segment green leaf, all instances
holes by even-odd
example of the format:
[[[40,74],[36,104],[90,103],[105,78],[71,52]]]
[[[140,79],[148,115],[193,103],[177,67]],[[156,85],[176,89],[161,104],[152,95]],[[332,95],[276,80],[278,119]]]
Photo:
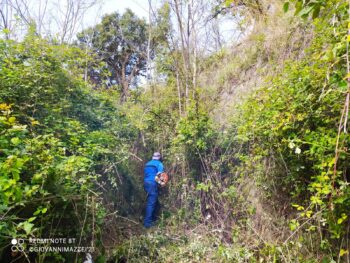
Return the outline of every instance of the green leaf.
[[[314,9],[312,15],[313,20],[314,19],[318,17],[320,12],[321,5],[320,4],[316,4],[314,7]]]
[[[294,219],[290,221],[289,226],[291,231],[292,231],[296,230],[299,225],[300,225],[298,221]]]
[[[312,214],[312,210],[311,212],[310,210],[306,212],[307,219],[308,218],[310,218]]]
[[[344,213],[342,213],[341,216],[342,217],[338,219],[337,222],[338,225],[342,224],[347,218],[347,215]]]
[[[6,28],[5,28],[1,31],[5,34],[10,34],[11,33],[10,29]]]
[[[15,145],[18,145],[20,143],[20,139],[17,137],[13,137],[15,138],[11,138],[11,143]]]
[[[32,214],[35,215],[39,215],[41,211],[42,210],[37,210]]]
[[[343,218],[339,218],[337,221],[337,224],[339,225],[345,220]]]
[[[23,228],[25,231],[28,236],[32,230],[32,229],[34,225],[34,224],[31,223],[27,221],[23,223]]]
[[[315,204],[322,205],[323,203],[323,201],[317,196],[311,196],[311,198],[310,199],[313,204]]]
[[[9,123],[13,124],[16,120],[16,118],[12,116],[12,118],[11,116],[8,120]]]
[[[303,6],[303,5],[302,1],[298,1],[295,6],[296,10],[295,11],[295,15],[298,15],[301,10],[302,10]]]
[[[345,255],[348,254],[348,250],[340,249],[339,255],[340,257]]]
[[[290,3],[289,2],[285,2],[283,6],[283,10],[286,14],[288,12]]]
[[[309,6],[304,8],[299,12],[299,16],[304,17],[302,18],[306,18],[314,8],[314,6]]]
[[[35,217],[31,217],[26,221],[31,222],[33,221],[37,218]]]
[[[41,173],[38,173],[34,174],[34,175],[32,179],[35,181],[36,181],[40,180],[43,176],[43,174]]]

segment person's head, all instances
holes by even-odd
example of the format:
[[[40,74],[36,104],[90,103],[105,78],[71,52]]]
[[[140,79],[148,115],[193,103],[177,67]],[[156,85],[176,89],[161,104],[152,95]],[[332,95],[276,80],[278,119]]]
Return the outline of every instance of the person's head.
[[[154,152],[153,156],[152,157],[153,160],[157,160],[161,161],[162,159],[161,154],[158,152]]]

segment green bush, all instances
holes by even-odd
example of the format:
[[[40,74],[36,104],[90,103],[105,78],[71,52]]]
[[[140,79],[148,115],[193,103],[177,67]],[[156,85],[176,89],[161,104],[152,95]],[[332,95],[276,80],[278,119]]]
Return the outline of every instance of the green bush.
[[[340,245],[341,240],[346,234],[350,204],[350,194],[348,185],[349,167],[349,156],[347,152],[350,142],[348,134],[340,131],[338,138],[338,129],[341,118],[343,106],[348,89],[348,84],[344,78],[347,74],[346,69],[347,13],[347,4],[343,1],[329,1],[325,7],[322,18],[314,19],[314,38],[303,59],[288,62],[279,76],[273,79],[271,83],[260,89],[251,96],[240,110],[240,116],[237,120],[235,126],[238,131],[239,138],[247,138],[241,141],[247,144],[247,155],[257,157],[262,161],[272,157],[280,168],[267,176],[278,178],[278,185],[287,192],[287,189],[294,202],[301,205],[293,205],[298,209],[301,222],[309,221],[323,232],[327,231],[323,237],[338,240]],[[290,225],[292,231],[298,230],[299,222]],[[329,21],[336,15],[333,26],[329,26]],[[339,157],[334,154],[337,148]],[[246,163],[253,162],[249,158]]]
[[[118,191],[118,186],[130,184],[127,171],[118,177],[118,169],[122,170],[128,158],[128,146],[135,136],[135,130],[128,122],[126,118],[112,102],[118,96],[112,91],[94,90],[82,80],[83,62],[87,59],[79,49],[73,47],[53,45],[44,40],[29,34],[23,42],[16,42],[9,40],[0,40],[0,198],[0,248],[5,248],[13,237],[21,238],[40,237],[74,237],[81,241],[81,245],[90,245],[99,239],[101,219],[105,213],[105,208],[101,206],[103,197],[115,199],[115,196],[105,196],[100,187],[102,181],[110,191],[117,192],[121,198],[133,198],[128,192]],[[65,259],[71,261],[76,256],[68,253],[58,259],[53,255],[43,253],[38,255],[38,259],[58,261]]]

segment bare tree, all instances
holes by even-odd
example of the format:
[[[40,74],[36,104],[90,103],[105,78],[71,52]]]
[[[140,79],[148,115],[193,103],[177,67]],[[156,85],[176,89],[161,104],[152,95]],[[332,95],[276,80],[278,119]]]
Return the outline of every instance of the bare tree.
[[[66,0],[64,1],[60,0],[55,3],[57,4],[59,15],[55,17],[55,20],[59,29],[60,41],[61,43],[66,42],[70,42],[77,32],[79,24],[87,11],[98,3],[98,0]]]
[[[184,7],[185,3],[181,0],[173,0],[172,7],[175,13],[177,24],[178,29],[178,33],[180,37],[182,62],[182,72],[184,77],[185,95],[185,99],[186,103],[185,106],[187,109],[188,103],[188,97],[190,86],[190,64],[189,41],[190,32],[189,27],[189,18],[184,16]],[[190,15],[190,4],[187,5],[188,10],[187,14]],[[187,32],[185,31],[187,27]]]
[[[9,32],[11,28],[11,22],[10,18],[12,17],[11,11],[12,11],[9,7],[8,2],[10,1],[6,0],[1,0],[0,3],[0,30],[3,30],[4,34],[5,32],[5,36],[8,40],[9,36]]]
[[[226,41],[232,41],[232,36],[235,35],[235,26],[232,20],[225,19],[225,14],[216,14],[215,11],[219,1],[213,0],[167,0],[171,7],[174,26],[175,30],[170,41],[172,46],[169,50],[173,50],[173,60],[175,67],[175,73],[179,99],[179,108],[180,112],[186,113],[191,99],[198,100],[197,88],[200,84],[198,78],[201,68],[199,65],[201,59],[210,54],[219,50],[224,47]],[[226,26],[226,36],[223,35],[224,29],[222,25]],[[232,29],[228,32],[227,28]]]
[[[42,36],[52,36],[58,33],[60,42],[71,42],[74,37],[79,30],[86,12],[102,0],[36,0],[0,0],[0,29],[5,30],[6,35],[4,36],[7,38],[23,37],[24,33],[22,29],[24,26],[28,29],[28,26],[34,25],[36,30],[35,34]]]
[[[21,24],[30,25],[32,21],[31,21],[28,10],[29,10],[27,0],[2,0],[0,3],[0,13],[1,19],[0,26],[2,30],[5,30],[5,38],[12,38],[16,34],[15,30],[20,30],[16,27],[21,27]],[[19,17],[21,21],[17,21],[19,20],[15,17]]]
[[[36,22],[37,30],[38,34],[41,35],[44,30],[45,32],[44,24],[44,20],[46,16],[47,12],[48,4],[48,0],[40,0],[38,4],[38,11],[36,19],[37,23]]]

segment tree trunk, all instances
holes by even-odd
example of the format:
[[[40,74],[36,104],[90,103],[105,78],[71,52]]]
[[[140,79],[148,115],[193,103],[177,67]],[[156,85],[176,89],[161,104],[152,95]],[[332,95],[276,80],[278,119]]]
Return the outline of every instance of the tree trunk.
[[[126,76],[125,69],[126,71],[126,64],[124,63],[122,64],[121,81],[122,88],[121,93],[121,97],[120,99],[122,103],[126,102],[128,95],[128,91],[129,87],[128,82]]]

